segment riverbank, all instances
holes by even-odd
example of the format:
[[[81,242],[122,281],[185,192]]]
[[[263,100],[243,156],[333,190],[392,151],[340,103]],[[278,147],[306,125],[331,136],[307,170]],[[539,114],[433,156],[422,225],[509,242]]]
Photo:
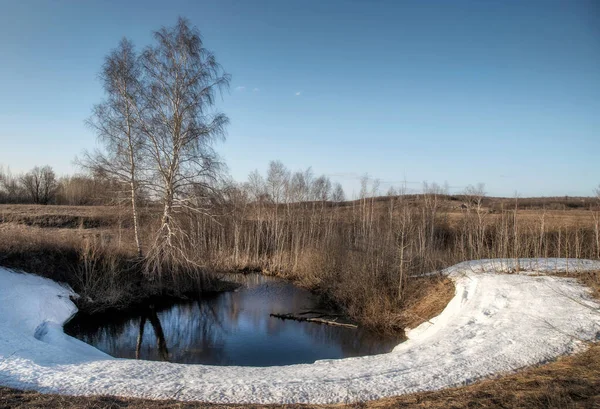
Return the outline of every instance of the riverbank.
[[[572,279],[536,274],[569,271],[573,273],[600,270],[600,262],[537,259],[523,260],[517,264],[508,260],[492,260],[458,264],[444,271],[456,284],[456,295],[439,316],[407,333],[409,340],[387,354],[367,357],[324,361],[309,365],[263,368],[217,367],[122,360],[99,355],[98,351],[63,334],[60,325],[73,311],[65,289],[40,277],[19,275],[2,271],[2,323],[0,353],[4,358],[0,364],[0,384],[14,388],[36,389],[44,392],[74,395],[107,395],[229,403],[333,403],[370,400],[422,391],[429,391],[471,383],[483,378],[550,361],[561,355],[585,350],[586,343],[595,339],[600,325],[599,304],[591,298],[589,290]],[[517,265],[524,274],[497,273],[493,271],[513,272]],[[34,304],[24,294],[37,300]]]

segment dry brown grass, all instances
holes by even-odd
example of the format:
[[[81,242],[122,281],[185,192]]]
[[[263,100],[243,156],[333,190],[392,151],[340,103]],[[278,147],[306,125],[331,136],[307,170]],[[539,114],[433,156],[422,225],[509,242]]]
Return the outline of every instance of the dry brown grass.
[[[97,241],[105,245],[115,245],[115,250],[119,247],[119,243],[115,243],[115,237],[100,230],[90,230],[47,228],[33,227],[12,222],[0,224],[0,266],[24,270],[58,280],[64,281],[69,272],[78,262],[80,249],[85,241]]]
[[[385,399],[369,403],[364,407],[377,408],[405,407],[434,409],[441,408],[582,408],[600,408],[600,345],[593,345],[585,352],[572,356],[563,357],[550,364],[528,369],[515,374],[479,382],[466,387],[448,389],[435,392],[417,394]]]
[[[522,227],[526,227],[532,225],[539,225],[540,221],[543,215],[547,230],[554,230],[561,228],[585,227],[593,224],[594,211],[578,209],[574,210],[526,210],[518,210],[517,220]],[[447,212],[450,225],[454,226],[458,224],[464,216],[464,212],[459,210],[451,210]],[[490,209],[486,209],[485,219],[491,223],[501,218],[501,213],[486,213]]]
[[[53,206],[31,205],[0,205],[0,223],[14,223],[40,227],[57,228],[88,228],[117,226],[120,219],[125,219],[117,207],[99,206]]]
[[[142,298],[138,287],[139,279],[132,270],[132,266],[126,238],[120,238],[105,230],[42,228],[12,223],[0,224],[0,266],[37,274],[61,282],[69,284],[81,297],[78,301],[79,307],[90,311],[124,307],[129,303]]]
[[[580,282],[588,287],[592,290],[592,295],[596,298],[600,299],[600,270],[595,272],[591,272],[584,274],[576,275]]]
[[[0,223],[12,222],[42,227],[73,228],[82,226],[86,228],[103,227],[117,227],[120,223],[125,227],[129,227],[129,220],[127,209],[123,210],[116,206],[77,206],[18,204],[0,204]],[[593,222],[593,214],[596,208],[558,209],[519,209],[518,216],[519,221],[524,224],[533,223],[538,223],[543,213],[548,229],[555,229],[561,227],[588,226]],[[442,208],[452,226],[464,217],[464,211],[455,208],[459,202],[448,201]],[[484,209],[487,218],[493,220],[500,217],[499,213],[487,213],[499,206],[497,202],[491,202]],[[380,200],[375,203],[376,211],[387,211],[388,203],[384,200]],[[347,218],[347,213],[352,209],[349,204],[341,207],[338,217]],[[143,214],[146,218],[152,210],[142,209]],[[505,209],[512,210],[510,201],[505,203]],[[414,206],[419,206],[419,202],[415,201]],[[495,199],[499,200],[510,200],[508,199]]]
[[[144,279],[141,265],[135,257],[135,250],[130,229],[101,229],[41,228],[11,222],[0,224],[0,266],[35,274],[68,284],[81,296],[75,301],[80,310],[91,313],[112,309],[123,309],[155,297],[186,297],[198,290],[196,281],[191,277],[182,277],[177,280],[163,280],[159,282],[150,282]],[[212,281],[206,286],[211,291],[222,287],[221,283]]]
[[[420,324],[440,314],[448,304],[455,294],[455,287],[452,281],[446,277],[436,276],[431,277],[420,277],[410,282],[411,289],[407,293],[409,296],[401,313],[401,322],[403,327],[414,328]]]
[[[0,266],[39,275],[68,285],[81,296],[75,302],[80,310],[86,313],[94,313],[109,310],[120,310],[146,302],[157,297],[176,299],[193,297],[202,291],[220,291],[230,289],[232,284],[222,282],[215,276],[205,277],[201,271],[197,276],[192,275],[169,277],[153,281],[146,280],[143,274],[143,266],[136,257],[132,229],[115,227],[109,228],[64,228],[32,226],[15,222],[0,223]],[[39,209],[45,206],[34,206]]]

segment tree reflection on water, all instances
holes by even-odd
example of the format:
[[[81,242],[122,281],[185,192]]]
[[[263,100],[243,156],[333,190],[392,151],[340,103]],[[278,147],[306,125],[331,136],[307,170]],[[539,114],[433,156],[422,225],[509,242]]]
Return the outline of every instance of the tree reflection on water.
[[[311,363],[319,359],[332,359],[390,352],[401,340],[397,337],[384,337],[361,328],[353,329],[302,322],[286,321],[271,317],[270,313],[299,313],[305,311],[321,311],[325,313],[336,313],[321,302],[318,296],[282,280],[252,274],[233,278],[243,286],[235,291],[211,295],[199,300],[171,305],[153,305],[123,314],[107,314],[99,316],[77,316],[64,327],[66,332],[116,357],[155,360],[167,360],[171,362],[218,365],[266,366],[302,363]]]
[[[141,349],[146,321],[148,319],[154,332],[154,335],[157,341],[157,350],[161,360],[164,361],[169,361],[169,355],[166,341],[159,318],[153,305],[147,308],[147,310],[143,312],[140,318],[139,331],[138,338],[137,338],[135,355],[136,359],[141,359]]]

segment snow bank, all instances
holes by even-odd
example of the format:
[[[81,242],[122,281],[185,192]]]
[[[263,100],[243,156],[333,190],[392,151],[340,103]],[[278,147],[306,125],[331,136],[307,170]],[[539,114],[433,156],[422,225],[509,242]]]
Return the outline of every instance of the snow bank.
[[[79,395],[104,394],[161,399],[168,398],[229,403],[329,403],[371,399],[465,384],[487,376],[547,361],[584,347],[584,341],[600,339],[600,305],[589,296],[589,291],[571,279],[533,274],[554,271],[580,272],[600,268],[600,262],[585,260],[545,259],[521,259],[518,263],[514,260],[484,260],[462,263],[444,270],[456,284],[456,295],[438,317],[408,332],[409,340],[399,345],[389,354],[357,358],[319,361],[313,364],[262,368],[189,365],[112,358],[92,347],[64,334],[61,325],[77,310],[68,298],[72,291],[50,280],[0,269],[0,385],[55,393]],[[525,272],[520,274],[497,274],[493,271],[517,271]]]

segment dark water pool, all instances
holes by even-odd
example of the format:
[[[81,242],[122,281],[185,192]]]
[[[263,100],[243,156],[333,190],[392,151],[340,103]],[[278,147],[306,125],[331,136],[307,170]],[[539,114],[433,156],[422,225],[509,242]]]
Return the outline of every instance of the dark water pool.
[[[197,301],[160,306],[154,305],[128,313],[94,316],[76,315],[65,327],[65,332],[115,357],[157,360],[193,364],[256,366],[271,366],[313,362],[320,359],[334,359],[390,352],[402,340],[397,337],[384,337],[361,328],[356,329],[279,319],[269,314],[302,314],[307,317],[324,314],[335,315],[336,311],[327,308],[317,296],[285,281],[256,274],[232,276],[232,280],[241,283],[239,290],[212,295]]]

